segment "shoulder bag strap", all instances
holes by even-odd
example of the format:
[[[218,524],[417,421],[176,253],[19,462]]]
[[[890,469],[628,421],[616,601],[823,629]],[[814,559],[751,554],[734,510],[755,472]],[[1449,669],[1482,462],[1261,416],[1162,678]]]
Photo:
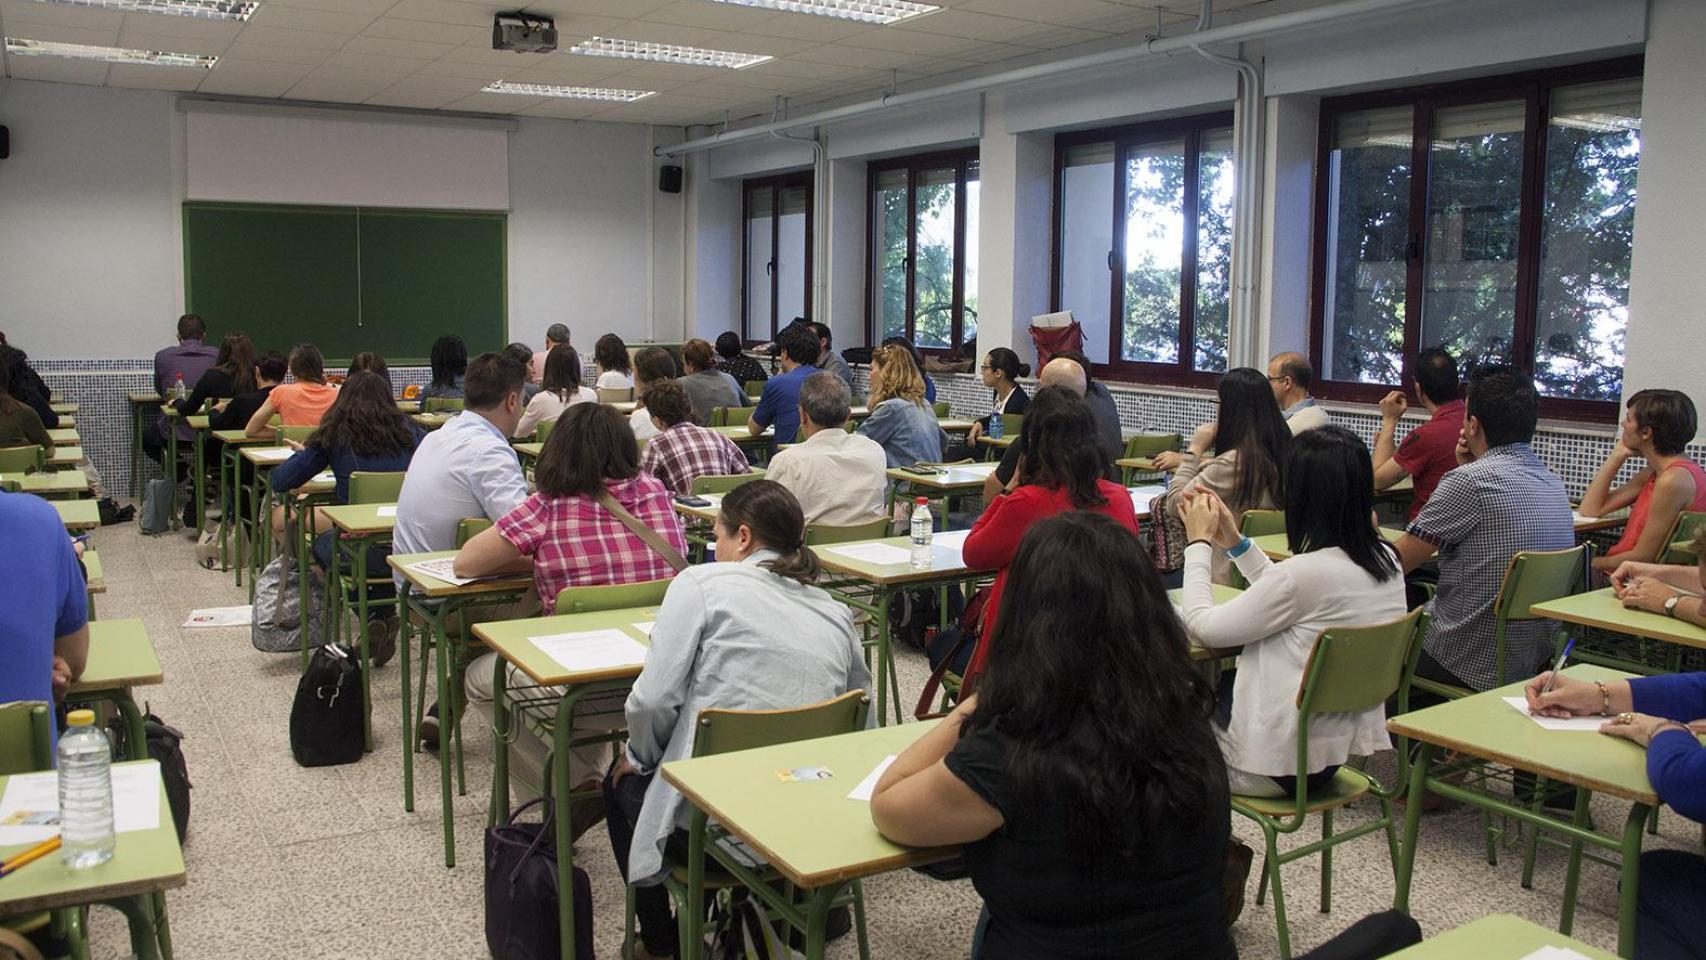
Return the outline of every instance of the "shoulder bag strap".
[[[601,489],[598,496],[598,502],[617,518],[626,527],[669,563],[676,572],[682,571],[689,565],[685,558],[661,535],[627,511],[610,493],[608,489]]]

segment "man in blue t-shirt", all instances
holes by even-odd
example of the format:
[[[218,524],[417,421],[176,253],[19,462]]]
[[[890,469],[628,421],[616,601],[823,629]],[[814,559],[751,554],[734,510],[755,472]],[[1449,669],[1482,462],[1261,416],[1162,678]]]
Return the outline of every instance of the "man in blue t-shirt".
[[[84,670],[89,640],[86,581],[76,552],[56,511],[45,501],[33,495],[0,492],[0,542],[7,546],[0,554],[0,701],[55,701]]]
[[[767,381],[760,399],[747,424],[750,434],[757,437],[773,424],[775,428],[774,443],[781,444],[794,442],[800,423],[799,400],[800,389],[806,378],[820,371],[815,366],[820,350],[818,338],[808,324],[795,324],[784,330],[778,341],[783,372]]]

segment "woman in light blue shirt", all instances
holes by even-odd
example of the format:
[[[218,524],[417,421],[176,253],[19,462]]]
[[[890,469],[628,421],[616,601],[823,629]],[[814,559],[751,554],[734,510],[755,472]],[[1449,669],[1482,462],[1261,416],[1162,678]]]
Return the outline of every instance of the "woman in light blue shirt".
[[[726,494],[715,527],[717,563],[687,567],[671,583],[650,635],[651,646],[625,706],[630,741],[603,784],[612,849],[626,878],[637,885],[636,908],[642,934],[634,957],[674,957],[678,938],[667,892],[657,884],[672,863],[685,864],[690,810],[677,790],[654,773],[661,764],[692,756],[696,720],[703,709],[770,710],[798,708],[869,687],[870,677],[848,608],[813,584],[821,572],[817,558],[804,544],[804,519],[796,498],[777,482],[757,479]]]
[[[898,345],[878,347],[873,353],[870,374],[870,415],[858,428],[858,432],[883,446],[889,468],[904,467],[923,462],[941,462],[945,436],[932,410],[925,405],[923,379],[910,353]]]

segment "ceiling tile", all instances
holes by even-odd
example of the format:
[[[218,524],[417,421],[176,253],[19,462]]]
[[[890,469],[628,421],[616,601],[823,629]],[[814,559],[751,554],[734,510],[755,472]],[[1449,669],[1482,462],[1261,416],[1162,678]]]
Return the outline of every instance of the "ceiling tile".
[[[15,23],[20,22],[116,31],[120,29],[125,14],[119,11],[17,0],[0,0],[0,19],[6,23],[8,32],[16,31]]]
[[[775,19],[777,14],[772,11],[701,0],[677,0],[645,15],[647,21],[709,28],[723,32],[749,29],[767,20]]]
[[[834,42],[872,31],[886,28],[849,20],[806,14],[780,14],[741,30],[757,36],[774,36],[820,43]]]
[[[488,27],[459,24],[449,24],[382,16],[364,29],[362,36],[369,37],[437,43],[458,44],[473,42],[482,37],[489,37],[490,33]]]
[[[520,115],[564,119],[583,119],[605,110],[606,104],[593,102],[568,100],[559,98],[525,107],[515,112]]]
[[[117,43],[119,28],[91,28],[39,22],[15,22],[8,18],[5,22],[6,36],[54,42],[101,45],[111,46]],[[9,61],[13,59],[31,59],[26,57],[8,57]]]
[[[412,59],[426,61],[437,59],[454,48],[454,44],[375,37],[364,34],[351,38],[341,51],[347,53]]]
[[[155,51],[221,56],[229,47],[229,41],[170,36],[151,35],[125,30],[120,33],[119,46]]]
[[[715,42],[719,37],[728,35],[726,31],[696,26],[687,26],[643,20],[634,20],[598,34],[633,41],[715,48]],[[565,49],[583,37],[578,30],[572,37],[565,34],[560,42]]]
[[[289,99],[325,102],[359,103],[385,89],[389,85],[384,80],[377,80],[370,83],[353,83],[342,81],[320,81],[311,77],[290,88],[286,95]]]
[[[242,30],[236,42],[317,49],[330,51],[342,48],[351,37],[346,34],[302,30],[251,23]]]
[[[367,104],[420,109],[434,109],[443,107],[460,98],[463,94],[451,92],[423,90],[402,90],[392,87],[368,99]]]
[[[460,25],[483,26],[489,30],[492,23],[492,12],[490,8],[441,0],[400,0],[386,12],[387,18],[419,20]]]
[[[110,86],[138,89],[156,89],[186,91],[194,90],[209,76],[209,71],[198,68],[173,68],[150,66],[114,64],[109,71],[106,83]]]
[[[244,79],[258,79],[300,81],[314,69],[311,65],[248,61],[223,57],[211,72],[219,77],[232,77]]]
[[[306,9],[372,16],[377,16],[383,13],[394,4],[396,0],[263,0],[269,6],[302,8]]]
[[[588,15],[625,19],[644,16],[653,11],[671,4],[674,0],[543,0],[526,4],[521,7],[526,12],[559,18]]]
[[[108,64],[39,57],[9,57],[7,61],[12,77],[19,79],[95,85],[103,85],[108,69]]]
[[[325,61],[326,66],[378,73],[404,75],[415,72],[432,61],[420,59],[384,56],[351,52],[347,49],[334,54]]]
[[[255,43],[240,40],[227,47],[226,57],[231,60],[254,61],[273,63],[298,64],[313,66],[324,62],[333,51],[329,50]]]
[[[507,76],[504,70],[489,64],[471,63],[442,59],[423,66],[415,75],[429,75],[466,78],[481,78],[487,83]]]
[[[503,50],[492,50],[488,44],[464,44],[446,51],[440,60],[455,62],[484,64],[502,70],[521,69],[537,61],[561,55],[559,54],[525,53]]]
[[[1028,32],[1037,30],[1037,24],[1013,18],[963,12],[959,10],[946,9],[936,13],[897,23],[886,29],[943,35],[955,37],[999,41],[1016,41]]]
[[[160,36],[179,36],[228,42],[236,38],[245,25],[241,22],[166,15],[133,13],[126,16],[121,33],[132,32]]]
[[[547,98],[527,96],[485,93],[481,92],[455,100],[445,105],[445,109],[489,113],[510,113],[530,105],[536,104]]]
[[[503,79],[515,82],[567,85],[613,85],[606,82],[629,66],[630,62],[600,58],[580,57],[558,57],[539,61],[518,71],[504,72]]]
[[[249,26],[279,27],[333,33],[353,34],[366,27],[375,19],[373,15],[287,6],[263,2],[248,22]]]
[[[491,81],[485,78],[451,77],[418,73],[399,79],[390,89],[402,91],[425,92],[441,92],[458,96],[465,96],[478,91]]]
[[[224,65],[220,64],[197,88],[199,92],[232,96],[271,98],[281,97],[300,80],[296,78],[273,78],[258,76],[221,75]]]

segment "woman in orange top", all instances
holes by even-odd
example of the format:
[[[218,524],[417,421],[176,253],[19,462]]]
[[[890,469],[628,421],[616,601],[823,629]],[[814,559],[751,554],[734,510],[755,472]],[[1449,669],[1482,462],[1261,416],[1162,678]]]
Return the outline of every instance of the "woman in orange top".
[[[318,348],[310,343],[302,343],[293,348],[289,357],[289,370],[295,381],[277,386],[248,422],[245,433],[253,438],[271,434],[270,420],[276,413],[284,427],[318,426],[337,396],[337,389],[327,384],[324,369],[324,359]]]
[[[1585,517],[1600,517],[1632,504],[1622,538],[1605,555],[1594,560],[1594,568],[1607,575],[1625,561],[1658,562],[1666,550],[1666,540],[1682,511],[1706,511],[1706,471],[1682,455],[1686,445],[1694,438],[1698,424],[1695,407],[1688,396],[1676,390],[1649,389],[1636,392],[1628,401],[1620,439],[1584,493],[1579,511]],[[1648,462],[1631,480],[1613,489],[1612,482],[1629,458],[1639,456]]]

